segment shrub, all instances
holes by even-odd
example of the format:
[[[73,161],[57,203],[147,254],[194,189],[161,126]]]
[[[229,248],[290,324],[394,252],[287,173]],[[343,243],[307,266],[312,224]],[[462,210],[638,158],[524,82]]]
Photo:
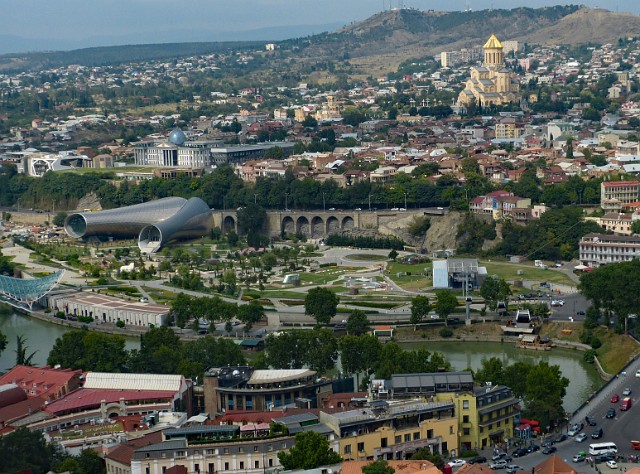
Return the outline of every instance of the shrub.
[[[120,320],[119,319],[116,323],[116,326],[119,328],[124,328],[125,326],[125,325],[124,321]]]
[[[444,338],[448,338],[453,336],[453,331],[449,328],[447,327],[445,327],[441,329],[440,328],[439,335]]]
[[[594,337],[591,338],[591,347],[595,350],[601,347],[602,345],[602,343],[600,339],[594,336]]]
[[[49,308],[46,308],[44,311],[44,313],[48,314],[52,312],[53,311]]]
[[[468,451],[463,451],[460,453],[460,457],[463,458],[472,458],[478,456],[478,452],[476,451],[470,450]]]
[[[587,350],[583,355],[583,358],[585,362],[590,363],[594,363],[597,353],[595,349],[589,349],[591,350]]]

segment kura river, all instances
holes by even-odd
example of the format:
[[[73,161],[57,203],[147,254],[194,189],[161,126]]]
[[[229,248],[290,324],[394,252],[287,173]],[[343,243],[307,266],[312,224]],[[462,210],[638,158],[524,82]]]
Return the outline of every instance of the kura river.
[[[542,352],[517,349],[510,343],[474,342],[424,342],[415,343],[401,343],[405,349],[425,348],[432,352],[441,352],[451,364],[454,370],[479,369],[483,359],[499,357],[505,365],[518,361],[526,361],[535,362],[543,360],[560,367],[563,374],[570,382],[564,402],[565,410],[572,411],[579,407],[584,401],[604,383],[593,366],[584,362],[580,351],[554,348],[550,351]],[[0,355],[0,372],[6,371],[15,365],[16,336],[25,336],[29,354],[37,350],[32,360],[35,365],[44,365],[56,339],[70,329],[8,311],[2,311],[0,315],[0,331],[7,336],[8,346]],[[127,349],[139,348],[138,338],[126,338]]]
[[[482,364],[482,360],[497,356],[506,366],[518,361],[535,363],[539,361],[545,361],[552,365],[559,365],[562,374],[570,380],[564,402],[564,409],[569,412],[573,412],[592,394],[603,386],[604,382],[599,376],[594,366],[583,361],[583,352],[575,350],[554,348],[550,351],[529,351],[517,348],[511,343],[487,342],[452,342],[430,342],[406,343],[400,344],[406,349],[412,349],[425,348],[431,352],[440,352],[451,363],[453,370],[479,369]]]
[[[33,365],[44,365],[56,339],[70,329],[65,327],[31,318],[24,315],[7,311],[4,304],[0,310],[0,330],[8,339],[8,346],[0,355],[0,372],[4,372],[13,367],[16,361],[16,336],[23,336],[26,340],[27,351],[28,355],[36,351],[32,361]],[[135,338],[126,338],[126,345],[127,349],[139,348],[139,340]]]

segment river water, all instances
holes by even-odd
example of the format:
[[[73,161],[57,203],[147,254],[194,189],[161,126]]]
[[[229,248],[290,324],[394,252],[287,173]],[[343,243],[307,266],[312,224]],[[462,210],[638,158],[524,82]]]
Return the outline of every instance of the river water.
[[[566,411],[573,412],[588,398],[604,384],[593,365],[583,362],[583,352],[575,350],[554,348],[550,351],[530,351],[516,348],[513,343],[485,342],[452,342],[433,342],[403,343],[402,346],[407,349],[425,348],[431,352],[440,352],[451,363],[453,370],[479,369],[482,364],[482,360],[497,357],[501,359],[504,365],[509,365],[518,361],[535,363],[539,361],[545,361],[552,365],[558,365],[563,375],[569,379],[569,384],[563,405]]]
[[[16,361],[16,336],[25,336],[28,355],[37,350],[32,360],[33,365],[45,365],[48,356],[57,338],[66,332],[69,328],[46,322],[20,314],[7,311],[0,311],[0,331],[7,337],[8,343],[7,347],[0,355],[0,372],[5,372],[14,366]],[[125,338],[126,349],[139,349],[139,338]]]
[[[425,348],[432,352],[441,352],[451,364],[454,370],[479,369],[483,359],[499,357],[505,365],[518,361],[527,361],[534,362],[543,360],[560,367],[562,374],[570,380],[564,403],[564,409],[571,412],[576,409],[594,392],[604,384],[593,365],[584,362],[580,351],[554,348],[550,351],[542,352],[517,349],[512,343],[472,342],[424,342],[401,344],[407,349]],[[34,365],[44,365],[56,339],[70,329],[65,327],[42,321],[9,311],[0,311],[0,331],[7,336],[8,346],[0,355],[0,372],[6,371],[15,365],[16,336],[25,336],[28,353],[38,350],[32,360]],[[139,340],[135,338],[126,338],[126,349],[139,348]]]

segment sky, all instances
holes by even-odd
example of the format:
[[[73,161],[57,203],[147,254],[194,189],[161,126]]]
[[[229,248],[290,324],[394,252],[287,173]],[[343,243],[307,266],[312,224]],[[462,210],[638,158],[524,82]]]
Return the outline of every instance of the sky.
[[[468,6],[474,10],[526,6],[535,8],[560,4],[584,4],[590,7],[602,7],[610,10],[640,14],[640,0],[449,0],[445,3],[441,0],[239,0],[233,1],[205,0],[1,0],[3,10],[0,16],[0,53],[29,50],[66,49],[102,45],[191,41],[219,41],[225,39],[280,39],[293,36],[303,36],[304,30],[311,34],[336,29],[340,26],[365,19],[381,10],[401,6],[423,10],[463,10]]]

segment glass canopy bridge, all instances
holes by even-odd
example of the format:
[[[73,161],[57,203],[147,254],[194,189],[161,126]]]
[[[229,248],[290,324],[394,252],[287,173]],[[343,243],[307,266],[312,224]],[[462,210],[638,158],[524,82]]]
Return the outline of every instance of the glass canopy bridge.
[[[34,303],[55,288],[64,274],[64,269],[40,278],[24,279],[0,275],[0,295],[9,300],[9,304],[26,305],[31,310]]]

